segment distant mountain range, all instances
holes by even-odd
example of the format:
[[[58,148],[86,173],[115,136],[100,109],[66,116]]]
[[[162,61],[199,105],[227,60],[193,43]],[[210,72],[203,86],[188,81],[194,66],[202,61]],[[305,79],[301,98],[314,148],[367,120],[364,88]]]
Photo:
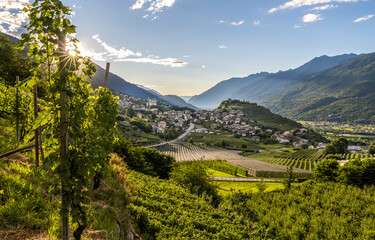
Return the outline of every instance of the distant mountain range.
[[[116,90],[124,94],[127,94],[138,98],[147,99],[156,99],[168,105],[182,107],[186,107],[197,110],[199,109],[191,104],[187,103],[181,98],[177,96],[173,95],[167,95],[165,96],[154,90],[148,88],[141,85],[133,84],[126,81],[122,78],[115,74],[111,73],[110,72],[108,80],[108,87]],[[104,83],[105,69],[96,64],[97,71],[94,77],[92,83],[93,87],[103,86]]]
[[[263,72],[243,78],[233,78],[219,83],[212,88],[199,95],[192,97],[189,102],[199,107],[212,109],[218,106],[220,102],[228,98],[251,101],[270,108],[274,112],[298,120],[320,120],[365,123],[375,123],[375,53],[358,55],[354,54],[346,54],[332,57],[324,56],[318,57],[297,68],[272,74]]]
[[[295,86],[305,78],[315,73],[325,70],[343,62],[356,58],[359,55],[351,54],[342,55],[333,57],[323,56],[316,58],[301,66],[295,69],[286,71],[282,71],[272,74],[266,72],[250,75],[244,78],[233,78],[219,83],[215,86],[199,95],[192,97],[189,101],[189,103],[202,108],[208,108],[212,109],[217,107],[223,100],[230,98],[255,102],[262,104],[271,99],[284,93]]]

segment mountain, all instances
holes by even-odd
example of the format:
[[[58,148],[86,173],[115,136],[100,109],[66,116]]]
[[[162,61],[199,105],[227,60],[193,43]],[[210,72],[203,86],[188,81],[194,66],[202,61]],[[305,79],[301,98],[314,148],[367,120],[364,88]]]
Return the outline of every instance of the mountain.
[[[178,96],[181,98],[186,102],[187,102],[193,97],[191,96]]]
[[[167,101],[157,94],[146,90],[142,88],[141,88],[135,84],[130,83],[126,81],[122,78],[110,72],[109,74],[108,83],[108,87],[116,90],[122,93],[127,94],[133,96],[137,98],[148,99],[148,98],[153,99],[157,99],[157,100],[169,105],[173,105],[172,103]],[[105,71],[103,68],[96,64],[97,71],[93,79],[92,83],[93,87],[103,86],[104,83]]]
[[[255,102],[268,106],[267,102],[275,97],[283,94],[291,88],[295,86],[307,77],[315,73],[328,69],[356,58],[359,56],[355,54],[345,54],[343,55],[335,56],[331,57],[327,56],[323,56],[315,58],[298,68],[271,74],[263,72],[258,74],[251,75],[244,78],[235,78],[220,82],[214,87],[199,95],[192,97],[188,102],[202,108],[214,108],[223,100],[230,98]]]
[[[180,97],[175,95],[164,95],[163,98],[172,103],[176,106],[181,107],[187,107],[195,110],[199,110],[200,109],[193,105],[192,104],[186,103],[186,101]]]
[[[202,93],[202,94],[191,97],[187,102],[190,103],[201,108],[210,109],[216,108],[222,101],[227,99],[233,97],[233,93],[239,90],[250,83],[258,81],[267,77],[270,73],[264,72],[256,74],[250,75],[244,78],[232,78],[228,80],[221,82],[217,84],[212,88]]]
[[[145,87],[141,85],[133,84],[126,81],[122,78],[112,73],[109,73],[108,83],[108,87],[116,90],[122,93],[130,95],[138,98],[147,99],[156,99],[166,104],[171,106],[186,107],[193,109],[198,110],[199,108],[185,102],[184,100],[177,96],[171,95],[164,96],[155,90]],[[103,86],[104,81],[105,71],[103,68],[96,64],[97,72],[93,79],[92,83],[93,87]]]
[[[282,95],[272,100],[270,104],[272,109],[281,114],[295,119],[308,120],[347,121],[362,123],[371,123],[375,124],[375,53],[371,53],[359,57],[353,60],[318,73],[308,77]]]

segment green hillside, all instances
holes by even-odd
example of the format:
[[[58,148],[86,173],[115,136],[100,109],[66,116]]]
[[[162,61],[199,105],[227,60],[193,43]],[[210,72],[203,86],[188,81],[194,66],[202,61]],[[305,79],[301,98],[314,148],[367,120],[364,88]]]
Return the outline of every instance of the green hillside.
[[[365,55],[361,56],[356,59],[349,62],[311,76],[297,86],[278,98],[271,101],[269,104],[273,110],[282,115],[296,119],[303,120],[323,120],[347,122],[368,123],[375,123],[374,93],[375,87],[375,53]]]
[[[289,119],[273,113],[268,109],[264,107],[260,106],[255,103],[251,103],[246,101],[232,100],[226,100],[221,103],[218,109],[238,109],[243,111],[247,115],[249,119],[265,127],[278,129],[283,130],[291,130],[295,128],[299,128],[303,126],[295,121]]]

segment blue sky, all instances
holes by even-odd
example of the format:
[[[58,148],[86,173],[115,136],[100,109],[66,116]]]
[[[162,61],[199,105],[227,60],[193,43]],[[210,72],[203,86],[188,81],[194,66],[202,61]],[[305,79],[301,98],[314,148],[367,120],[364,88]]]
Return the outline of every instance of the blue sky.
[[[323,55],[336,55],[346,53],[367,53],[375,51],[375,4],[373,0],[214,0],[63,0],[64,4],[71,6],[75,13],[72,19],[77,28],[77,37],[81,42],[84,53],[90,55],[95,62],[105,67],[105,61],[111,62],[111,71],[130,82],[144,85],[159,91],[164,94],[189,95],[199,94],[221,81],[233,77],[239,77],[263,71],[275,72],[297,67],[315,57]],[[0,21],[3,31],[17,31],[16,27],[4,21],[11,16],[17,16],[19,21],[24,21],[23,16],[14,15],[15,7],[10,7],[15,1],[0,0]],[[6,15],[7,8],[13,10]],[[29,0],[19,0],[25,3]]]

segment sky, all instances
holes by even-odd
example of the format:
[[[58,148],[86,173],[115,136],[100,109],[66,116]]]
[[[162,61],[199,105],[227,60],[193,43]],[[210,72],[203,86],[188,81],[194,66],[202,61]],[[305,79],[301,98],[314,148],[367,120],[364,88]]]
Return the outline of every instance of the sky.
[[[64,4],[70,6],[74,13],[71,20],[77,27],[77,36],[83,54],[90,56],[93,61],[104,67],[107,61],[111,63],[111,71],[129,82],[139,84],[156,90],[163,94],[170,94],[188,96],[199,94],[221,81],[234,77],[243,77],[263,71],[273,72],[295,68],[318,56],[325,55],[332,56],[347,53],[366,53],[375,52],[375,0],[61,0]],[[27,21],[27,17],[19,11],[24,4],[33,0],[0,0],[0,31],[15,35],[23,31],[22,27]]]

